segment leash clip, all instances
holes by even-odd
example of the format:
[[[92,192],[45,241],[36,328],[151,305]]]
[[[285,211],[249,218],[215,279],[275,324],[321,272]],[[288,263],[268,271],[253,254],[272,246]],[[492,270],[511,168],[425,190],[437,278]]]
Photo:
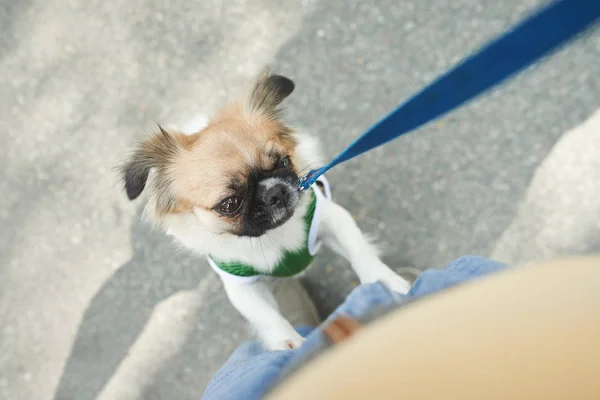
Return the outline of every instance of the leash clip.
[[[304,176],[299,179],[299,182],[300,190],[305,191],[303,190],[308,190],[310,187],[317,179],[322,173],[320,168],[320,170],[312,170],[309,172]]]

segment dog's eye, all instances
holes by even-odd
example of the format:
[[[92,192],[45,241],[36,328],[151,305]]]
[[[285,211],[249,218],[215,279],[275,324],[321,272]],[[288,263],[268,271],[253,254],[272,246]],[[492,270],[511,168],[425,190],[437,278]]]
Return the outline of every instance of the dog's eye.
[[[235,197],[230,197],[223,200],[216,205],[215,210],[221,214],[226,215],[233,215],[237,213],[240,209],[243,203],[243,198],[233,196]]]
[[[286,168],[290,167],[291,164],[291,160],[289,156],[285,156],[287,157],[283,157],[279,162],[279,167],[282,168]]]

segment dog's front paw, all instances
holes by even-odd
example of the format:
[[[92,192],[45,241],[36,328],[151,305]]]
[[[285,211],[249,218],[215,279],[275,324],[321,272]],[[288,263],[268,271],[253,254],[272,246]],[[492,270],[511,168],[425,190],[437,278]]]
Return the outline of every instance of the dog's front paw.
[[[278,347],[277,345],[277,350],[291,350],[299,348],[303,343],[305,339],[301,337],[297,337],[299,338],[291,338],[284,340]]]
[[[301,335],[294,331],[283,337],[280,335],[269,335],[264,338],[264,343],[265,347],[269,350],[290,350],[295,349],[300,347],[305,340]]]
[[[391,290],[401,294],[407,294],[411,287],[410,282],[400,276],[391,270],[388,271],[390,272],[385,274],[388,276],[381,277],[379,280],[387,286]]]
[[[396,273],[386,265],[381,262],[377,263],[373,263],[370,268],[368,276],[364,277],[361,277],[361,283],[373,283],[378,281],[383,283],[392,291],[402,294],[407,294],[411,286],[410,282],[405,279]]]

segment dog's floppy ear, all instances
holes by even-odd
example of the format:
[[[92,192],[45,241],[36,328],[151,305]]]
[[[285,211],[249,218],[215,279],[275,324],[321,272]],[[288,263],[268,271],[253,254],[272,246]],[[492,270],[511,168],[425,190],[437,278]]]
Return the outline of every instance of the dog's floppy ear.
[[[126,192],[129,200],[134,200],[143,192],[150,172],[150,166],[141,162],[137,157],[131,159],[122,169],[122,173]]]
[[[286,77],[279,75],[272,75],[265,73],[258,80],[252,92],[250,102],[251,108],[252,110],[263,111],[269,113],[276,113],[277,106],[294,91],[295,85],[293,81]]]
[[[174,136],[170,134],[159,125],[159,132],[155,133],[147,139],[141,143],[121,169],[121,171],[127,195],[130,200],[136,199],[143,191],[146,185],[150,170],[153,168],[157,169],[157,189],[167,190],[166,185],[166,170],[175,156],[179,153],[182,148]]]

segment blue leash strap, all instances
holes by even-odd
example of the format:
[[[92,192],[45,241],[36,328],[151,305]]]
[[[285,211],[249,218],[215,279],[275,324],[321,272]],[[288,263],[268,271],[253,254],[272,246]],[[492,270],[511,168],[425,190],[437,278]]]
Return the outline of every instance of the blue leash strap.
[[[600,16],[600,0],[555,0],[525,20],[484,47],[418,93],[376,124],[325,166],[317,170],[312,170],[299,180],[301,188],[306,189],[315,182],[318,177],[333,167],[409,132],[445,114],[500,83],[513,74],[523,69],[547,53],[555,49],[591,26]]]

